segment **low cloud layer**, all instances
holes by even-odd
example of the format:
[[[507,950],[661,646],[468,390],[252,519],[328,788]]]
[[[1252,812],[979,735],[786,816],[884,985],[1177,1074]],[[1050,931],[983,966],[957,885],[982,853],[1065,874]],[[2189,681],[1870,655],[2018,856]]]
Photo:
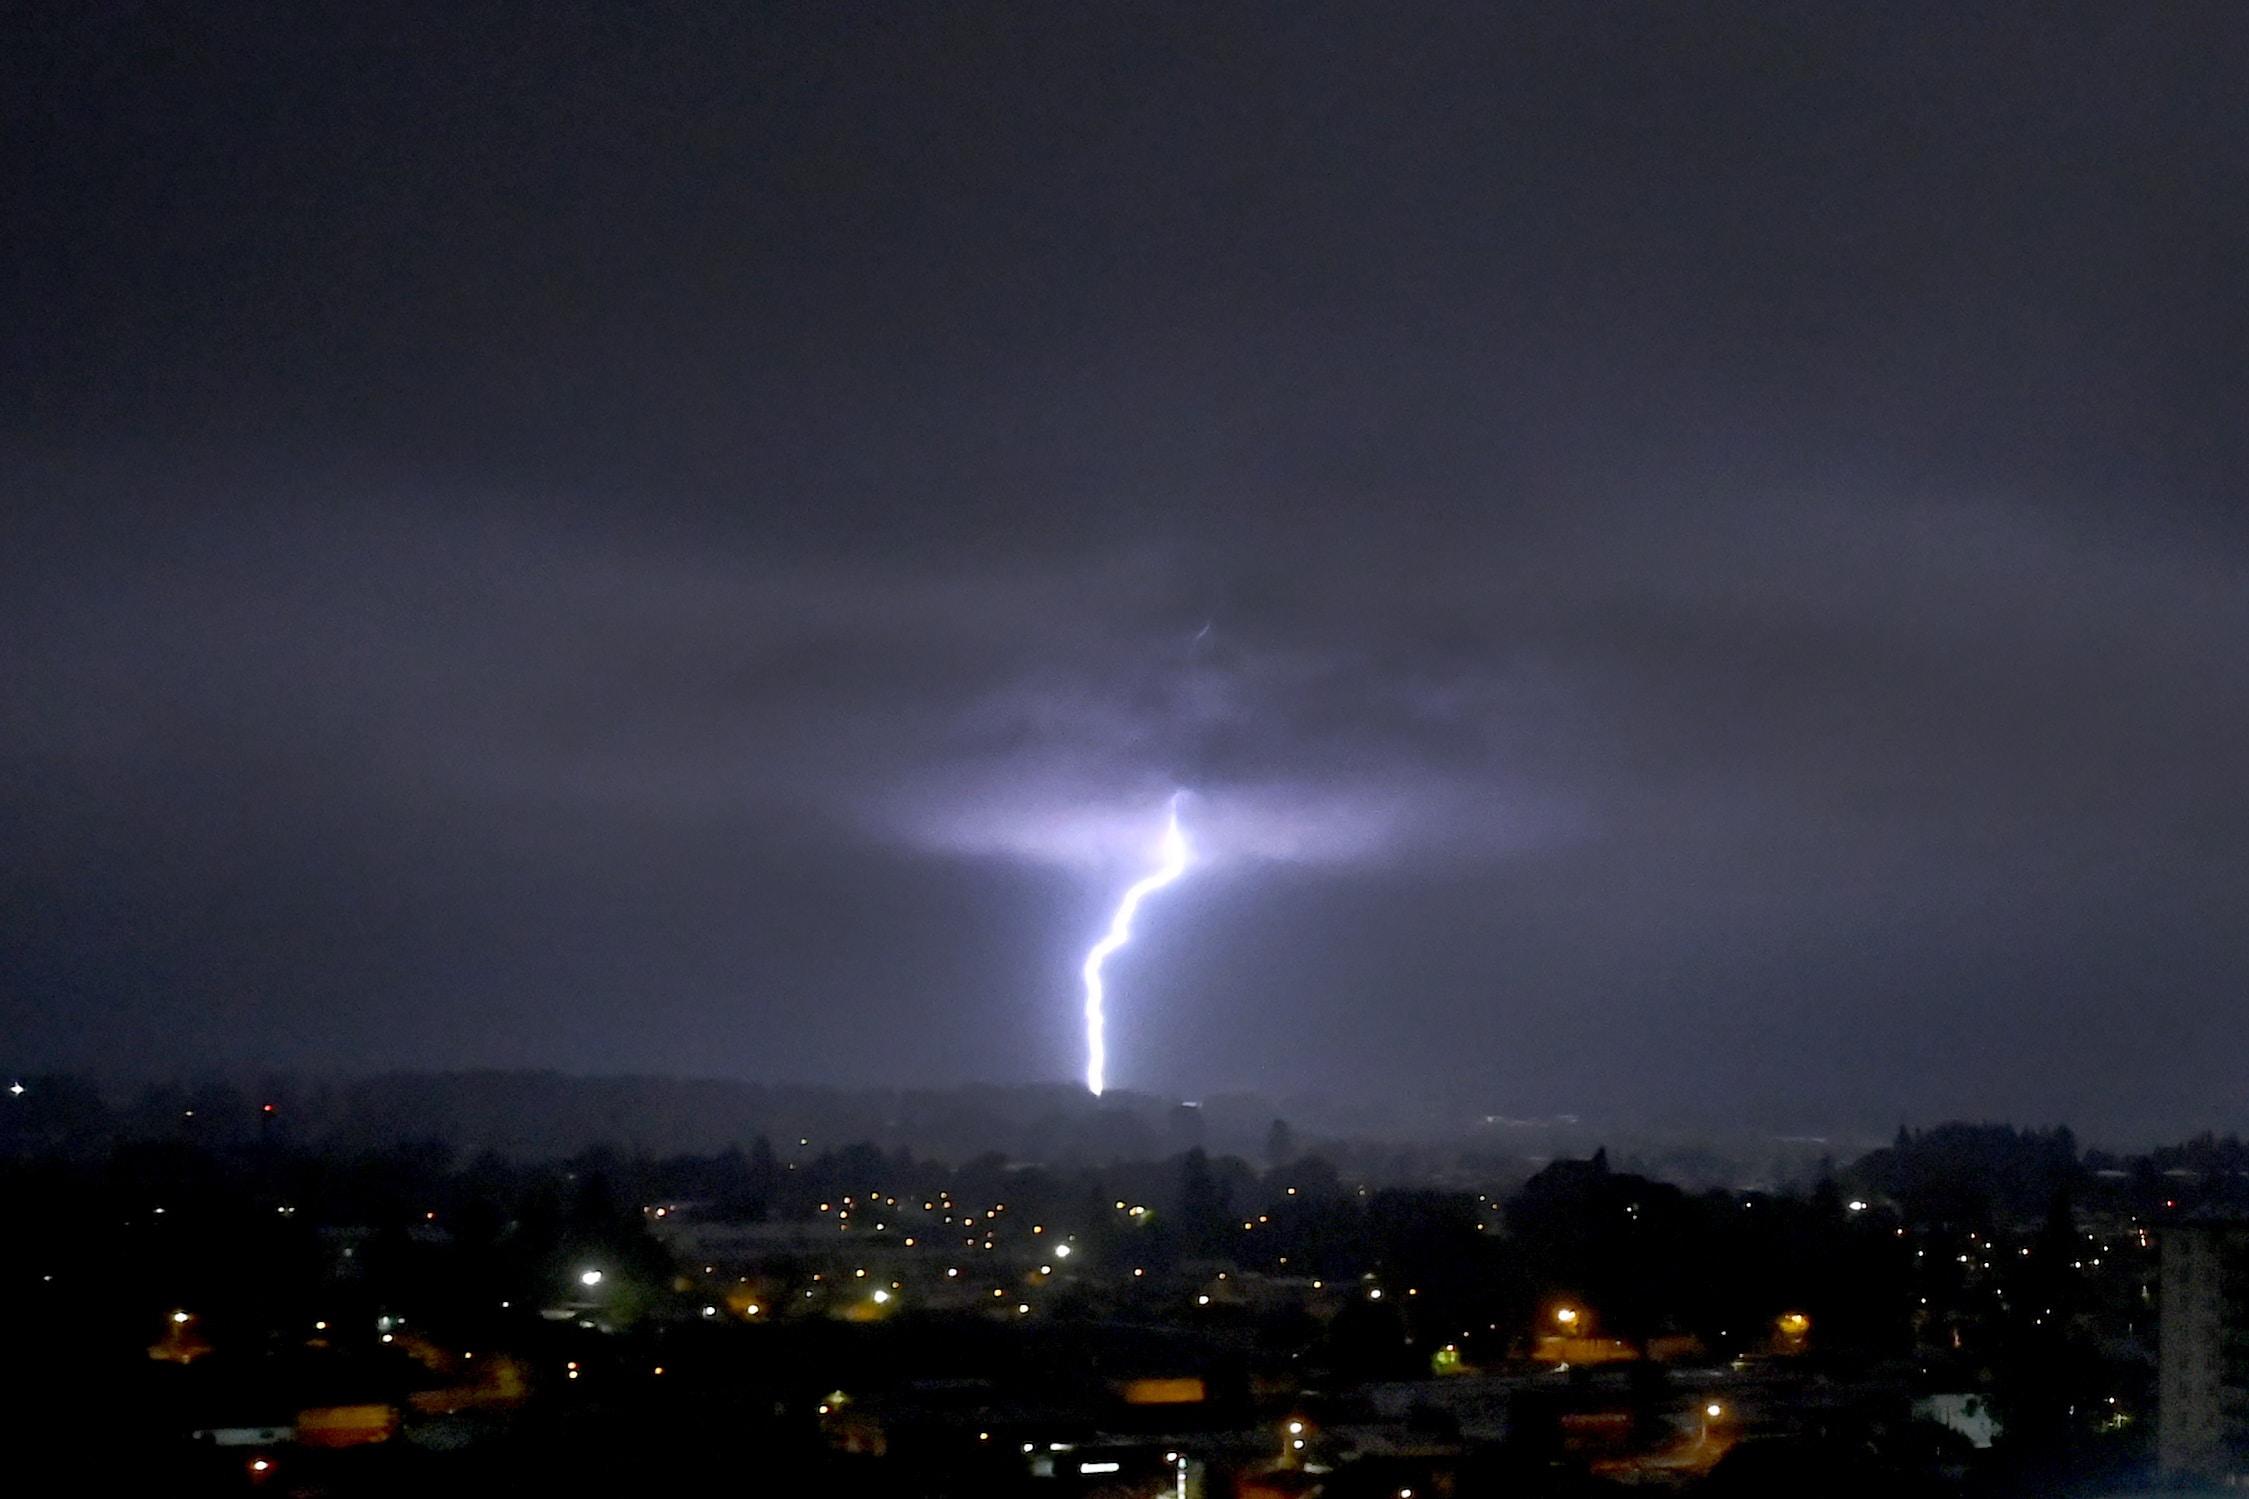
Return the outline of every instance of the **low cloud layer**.
[[[1524,544],[1473,532],[1444,554],[1303,549],[1195,597],[1162,551],[926,565],[802,559],[457,521],[213,523],[123,547],[59,546],[18,563],[6,743],[24,762],[209,769],[373,799],[422,793],[714,814],[810,814],[879,841],[1082,868],[1135,857],[1173,789],[1191,791],[1199,845],[1213,858],[1344,866],[1516,860],[1560,844],[1698,844],[1855,864],[1902,856],[1971,869],[2083,848],[2156,863],[2192,858],[2245,811],[2236,774],[2249,708],[2229,666],[2249,638],[2249,573],[2228,549],[2024,510],[1777,500],[1701,511],[1675,525],[1621,505],[1587,509]]]

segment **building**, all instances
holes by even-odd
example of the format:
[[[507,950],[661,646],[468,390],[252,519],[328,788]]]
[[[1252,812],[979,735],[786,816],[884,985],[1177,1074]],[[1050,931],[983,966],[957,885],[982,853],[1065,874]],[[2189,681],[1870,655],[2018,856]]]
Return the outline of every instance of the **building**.
[[[2249,1222],[2199,1222],[2169,1226],[2162,1231],[2157,1463],[2165,1478],[2234,1484],[2249,1476]]]

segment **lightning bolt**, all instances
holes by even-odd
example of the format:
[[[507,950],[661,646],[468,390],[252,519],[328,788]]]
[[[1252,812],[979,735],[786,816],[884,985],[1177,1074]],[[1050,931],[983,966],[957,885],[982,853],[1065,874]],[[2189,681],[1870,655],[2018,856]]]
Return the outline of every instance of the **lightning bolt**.
[[[1090,949],[1082,969],[1085,993],[1084,1008],[1087,1037],[1086,1086],[1094,1096],[1102,1095],[1105,1085],[1106,1053],[1103,966],[1108,957],[1128,943],[1137,910],[1147,896],[1179,879],[1190,865],[1191,852],[1179,820],[1179,795],[1172,796],[1158,867],[1124,891],[1104,937]]]

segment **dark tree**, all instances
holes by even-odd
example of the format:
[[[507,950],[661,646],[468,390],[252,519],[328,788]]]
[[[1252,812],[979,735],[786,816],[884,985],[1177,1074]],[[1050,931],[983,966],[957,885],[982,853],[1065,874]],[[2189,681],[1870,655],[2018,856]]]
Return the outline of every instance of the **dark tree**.
[[[1295,1157],[1295,1144],[1293,1134],[1285,1119],[1275,1118],[1271,1123],[1267,1132],[1265,1147],[1266,1162],[1269,1168],[1277,1171],[1287,1165]]]

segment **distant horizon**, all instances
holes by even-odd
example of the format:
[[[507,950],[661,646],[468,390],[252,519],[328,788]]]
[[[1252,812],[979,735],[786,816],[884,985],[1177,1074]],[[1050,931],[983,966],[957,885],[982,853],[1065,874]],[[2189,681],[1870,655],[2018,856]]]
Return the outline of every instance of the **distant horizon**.
[[[166,1074],[132,1069],[30,1068],[6,1074],[16,1080],[43,1077],[79,1078],[95,1086],[111,1108],[162,1089],[300,1087],[313,1089],[359,1087],[384,1081],[541,1080],[615,1088],[674,1086],[851,1100],[968,1096],[1010,1097],[1091,1116],[1204,1105],[1258,1123],[1279,1117],[1306,1139],[1407,1143],[1477,1141],[1498,1149],[1523,1136],[1584,1138],[1588,1154],[1600,1137],[1679,1144],[1816,1146],[1861,1153],[1890,1143],[1899,1128],[1918,1132],[1956,1123],[2043,1132],[2068,1127],[2083,1150],[2134,1153],[2209,1136],[2249,1136],[2249,1126],[2214,1122],[2147,1120],[2100,1126],[2069,1118],[2035,1118],[1971,1112],[1894,1119],[1891,1123],[1798,1121],[1793,1125],[1592,1111],[1518,1115],[1465,1103],[1386,1104],[1380,1100],[1338,1102],[1250,1087],[1210,1091],[1194,1096],[1117,1086],[1094,1098],[1079,1080],[902,1083],[778,1080],[707,1074],[470,1065],[466,1066],[303,1069],[252,1066],[200,1068]]]

